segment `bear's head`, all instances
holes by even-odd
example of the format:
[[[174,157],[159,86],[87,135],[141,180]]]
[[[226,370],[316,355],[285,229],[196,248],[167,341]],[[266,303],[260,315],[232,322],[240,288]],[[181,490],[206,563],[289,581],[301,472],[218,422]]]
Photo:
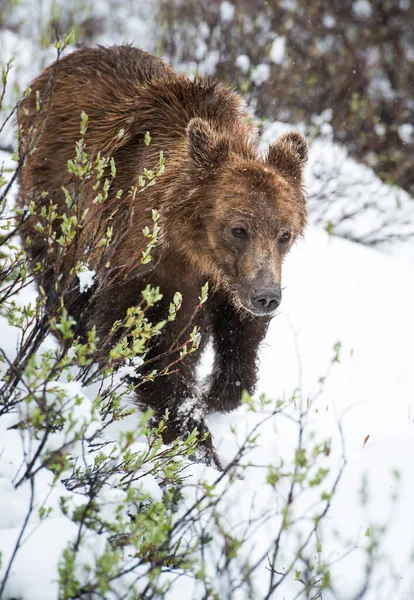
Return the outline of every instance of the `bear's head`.
[[[189,124],[187,130],[187,143],[189,170],[186,181],[191,181],[191,201],[187,201],[192,208],[187,218],[191,228],[189,253],[191,260],[196,263],[200,271],[217,287],[229,291],[236,306],[258,316],[272,315],[281,303],[281,271],[283,259],[297,238],[302,235],[307,219],[306,203],[303,188],[302,176],[308,153],[306,141],[300,133],[292,132],[284,135],[271,145],[265,157],[258,157],[256,147],[247,140],[237,140],[237,136],[216,131],[204,120],[195,117]]]

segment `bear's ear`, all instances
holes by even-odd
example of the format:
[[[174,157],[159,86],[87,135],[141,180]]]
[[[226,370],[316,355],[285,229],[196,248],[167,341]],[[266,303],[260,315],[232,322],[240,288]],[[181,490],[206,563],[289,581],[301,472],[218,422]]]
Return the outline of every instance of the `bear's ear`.
[[[267,158],[267,164],[288,179],[297,182],[301,183],[303,169],[308,159],[308,145],[303,135],[297,132],[291,132],[281,136],[276,142],[269,147]]]
[[[188,151],[193,164],[198,168],[209,171],[217,168],[225,161],[228,155],[229,148],[227,140],[219,136],[211,127],[208,122],[200,118],[193,118],[189,123],[187,127]]]

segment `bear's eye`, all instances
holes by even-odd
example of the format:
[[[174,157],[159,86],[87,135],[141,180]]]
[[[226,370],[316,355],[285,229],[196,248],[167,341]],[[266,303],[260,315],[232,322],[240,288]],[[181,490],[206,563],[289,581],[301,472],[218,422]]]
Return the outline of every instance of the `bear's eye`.
[[[279,243],[283,243],[282,244],[286,243],[290,241],[292,236],[290,232],[287,232],[283,233],[279,240]]]
[[[242,238],[247,236],[247,232],[245,228],[239,227],[235,227],[237,228],[233,228],[232,231],[233,235],[237,237]]]

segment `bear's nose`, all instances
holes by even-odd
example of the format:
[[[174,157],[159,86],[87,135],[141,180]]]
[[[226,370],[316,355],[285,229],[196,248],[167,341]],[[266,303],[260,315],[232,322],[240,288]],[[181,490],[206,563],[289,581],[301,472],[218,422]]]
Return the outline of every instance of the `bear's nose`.
[[[275,287],[264,288],[256,290],[252,293],[251,300],[253,306],[259,313],[266,314],[270,313],[276,310],[280,304],[282,296],[281,290],[279,286]]]

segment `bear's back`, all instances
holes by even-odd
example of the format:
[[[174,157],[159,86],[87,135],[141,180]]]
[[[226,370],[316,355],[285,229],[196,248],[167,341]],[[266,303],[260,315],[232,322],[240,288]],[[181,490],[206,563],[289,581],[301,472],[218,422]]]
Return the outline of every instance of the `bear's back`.
[[[128,45],[120,46],[89,48],[85,48],[68,55],[59,61],[59,69],[64,71],[65,77],[71,76],[82,77],[85,73],[90,80],[102,83],[106,80],[113,82],[117,81],[122,83],[122,89],[126,82],[137,83],[141,85],[145,85],[154,80],[173,78],[175,74],[172,68],[157,57],[149,54],[142,50]],[[53,70],[54,65],[50,66],[48,70]]]
[[[185,138],[187,125],[196,116],[210,122],[216,130],[229,134],[242,153],[250,150],[250,141],[257,136],[243,99],[231,89],[208,78],[197,77],[194,81],[176,72],[158,58],[130,46],[117,46],[108,48],[81,49],[61,59],[46,69],[31,85],[31,93],[21,101],[18,113],[19,125],[24,134],[20,143],[20,157],[30,152],[29,164],[20,180],[22,190],[40,189],[51,192],[69,184],[71,177],[67,170],[68,161],[74,159],[76,142],[81,138],[80,128],[82,113],[87,114],[86,148],[91,156],[100,152],[102,156],[118,158],[120,151],[122,160],[134,153],[135,174],[142,166],[153,166],[153,158],[143,151],[143,138],[148,130],[152,136],[151,154],[155,155],[162,149],[167,155],[170,143]],[[30,130],[35,129],[35,145]],[[142,164],[142,160],[148,160],[147,165]],[[37,149],[32,153],[33,144]]]

